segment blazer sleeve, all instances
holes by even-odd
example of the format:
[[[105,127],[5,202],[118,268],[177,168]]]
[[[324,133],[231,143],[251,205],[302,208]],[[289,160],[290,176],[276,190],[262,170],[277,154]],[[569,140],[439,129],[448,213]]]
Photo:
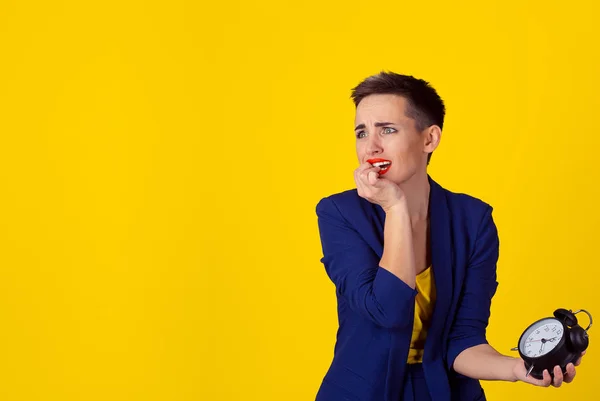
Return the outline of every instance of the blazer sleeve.
[[[499,241],[497,229],[492,216],[492,208],[488,206],[479,225],[477,237],[466,271],[465,279],[455,319],[451,328],[448,340],[447,368],[452,369],[457,356],[466,349],[481,344],[487,344],[486,331],[490,315],[491,301],[498,287],[496,268],[499,255]]]
[[[379,259],[376,254],[353,227],[345,219],[331,198],[323,198],[317,205],[316,210],[323,254],[321,260],[329,277],[336,287],[336,292],[347,301],[351,309],[378,325],[387,328],[397,328],[412,327],[414,312],[414,300],[417,292],[396,276],[379,265]]]

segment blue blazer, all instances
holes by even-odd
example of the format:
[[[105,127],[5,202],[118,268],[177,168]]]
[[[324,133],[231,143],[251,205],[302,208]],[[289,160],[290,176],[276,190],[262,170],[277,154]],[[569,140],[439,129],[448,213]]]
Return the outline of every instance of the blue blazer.
[[[326,197],[319,201],[316,208],[323,253],[322,262],[331,281],[335,284],[339,325],[333,359],[317,395],[317,401],[353,400],[358,401],[397,401],[401,400],[413,323],[416,291],[387,270],[378,266],[383,253],[385,213],[381,207],[364,199],[353,189]],[[496,268],[499,252],[498,233],[492,217],[492,207],[480,200],[469,195],[450,192],[428,177],[430,188],[430,232],[432,265],[436,289],[436,301],[423,355],[423,368],[427,384],[433,401],[458,401],[485,400],[485,396],[478,380],[471,379],[457,373],[452,369],[455,358],[464,350],[475,345],[487,343],[486,334],[492,298],[497,289]]]

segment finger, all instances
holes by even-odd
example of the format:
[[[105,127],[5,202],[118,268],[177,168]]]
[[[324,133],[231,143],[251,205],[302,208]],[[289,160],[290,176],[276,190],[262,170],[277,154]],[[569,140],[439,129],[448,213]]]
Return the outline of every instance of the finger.
[[[370,163],[366,162],[364,162],[357,167],[356,171],[359,173],[363,171],[365,169],[371,167],[373,167]]]
[[[377,172],[369,171],[367,177],[368,178],[367,181],[370,185],[375,185],[377,182],[379,176]]]
[[[549,387],[552,382],[552,378],[550,374],[546,368],[543,372],[543,375],[542,386],[547,387]]]
[[[363,184],[372,186],[376,181],[378,177],[378,173],[381,169],[378,167],[373,167],[366,169],[359,173],[359,177],[363,183]]]
[[[376,167],[371,166],[370,164],[366,163],[366,166],[364,165],[354,170],[354,177],[357,184],[360,180],[363,184],[366,184],[366,174],[368,174],[368,171],[378,171]]]
[[[558,365],[554,367],[554,379],[552,385],[555,387],[559,387],[562,385],[563,381],[563,376],[562,369]]]
[[[354,177],[356,184],[357,182],[357,187],[359,186],[359,182],[362,182],[364,185],[364,181],[362,177],[364,171],[368,168],[369,168],[368,165],[371,166],[367,163],[365,163],[363,164],[354,170]]]
[[[369,172],[375,172],[377,173],[382,170],[381,169],[380,167],[372,167],[365,169],[362,174],[365,174],[363,175],[367,176],[371,173]]]
[[[573,380],[576,374],[576,371],[573,363],[569,363],[566,368],[567,371],[564,377],[564,382],[569,383],[571,383]]]
[[[579,366],[580,362],[581,363],[583,355],[585,355],[586,351],[583,351],[580,356],[575,363],[575,366]]]
[[[365,169],[358,168],[354,170],[354,176],[359,196],[364,198],[370,200],[373,195],[372,190],[372,186],[368,181],[366,174],[371,171],[377,172],[381,168],[372,166]]]
[[[358,174],[358,176],[365,176],[367,175],[369,171],[375,171],[377,172],[381,170],[381,169],[382,168],[373,166],[367,165],[369,166],[361,167],[360,167],[357,169],[356,170]]]
[[[365,170],[372,168],[374,168],[375,167],[371,164],[367,162],[360,164],[358,168],[357,169],[359,173],[361,173]]]
[[[549,384],[551,380],[547,382],[546,383],[546,378],[545,374],[543,377],[545,378],[541,379],[537,379],[530,375],[531,376],[527,376],[524,380],[525,382],[538,386],[547,387]]]
[[[357,178],[356,184],[357,188],[357,191],[360,196],[368,200],[371,200],[372,195],[373,195],[371,191],[369,190],[363,180],[359,178]]]
[[[359,174],[358,169],[355,169],[354,172],[354,178],[357,189],[358,194],[362,197],[364,196],[364,188],[362,183],[359,177]]]

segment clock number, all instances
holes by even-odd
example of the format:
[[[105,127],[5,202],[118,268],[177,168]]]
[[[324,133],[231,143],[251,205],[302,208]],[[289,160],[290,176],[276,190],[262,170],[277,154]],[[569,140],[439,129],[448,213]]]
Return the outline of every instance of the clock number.
[[[559,336],[562,332],[562,330],[558,330],[557,333]]]
[[[547,332],[549,331],[549,327],[546,326],[545,329],[546,333]]]
[[[555,325],[552,329],[553,332],[555,332],[557,328]]]
[[[534,333],[539,334],[540,332],[540,330],[536,330],[536,332]]]

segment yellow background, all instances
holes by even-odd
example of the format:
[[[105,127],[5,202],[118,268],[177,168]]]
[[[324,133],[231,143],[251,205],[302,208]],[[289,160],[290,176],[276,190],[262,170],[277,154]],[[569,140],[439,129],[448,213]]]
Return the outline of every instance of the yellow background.
[[[599,7],[592,2],[523,1],[387,2],[344,1],[170,2],[4,1],[0,3],[0,203],[2,210],[0,252],[0,399],[8,401],[227,400],[312,400],[332,357],[336,326],[334,289],[320,263],[321,251],[314,208],[320,198],[352,187],[355,164],[351,88],[367,76],[385,69],[429,79],[446,101],[448,113],[442,143],[429,165],[431,176],[448,189],[469,193],[492,203],[501,237],[500,286],[493,305],[489,339],[496,348],[508,354],[526,325],[559,307],[587,309],[600,318],[598,291],[599,166],[597,161],[600,72],[597,23]],[[599,372],[595,348],[600,336],[592,327],[590,349],[573,383],[557,390],[510,383],[483,383],[490,400],[565,399],[591,400]]]

